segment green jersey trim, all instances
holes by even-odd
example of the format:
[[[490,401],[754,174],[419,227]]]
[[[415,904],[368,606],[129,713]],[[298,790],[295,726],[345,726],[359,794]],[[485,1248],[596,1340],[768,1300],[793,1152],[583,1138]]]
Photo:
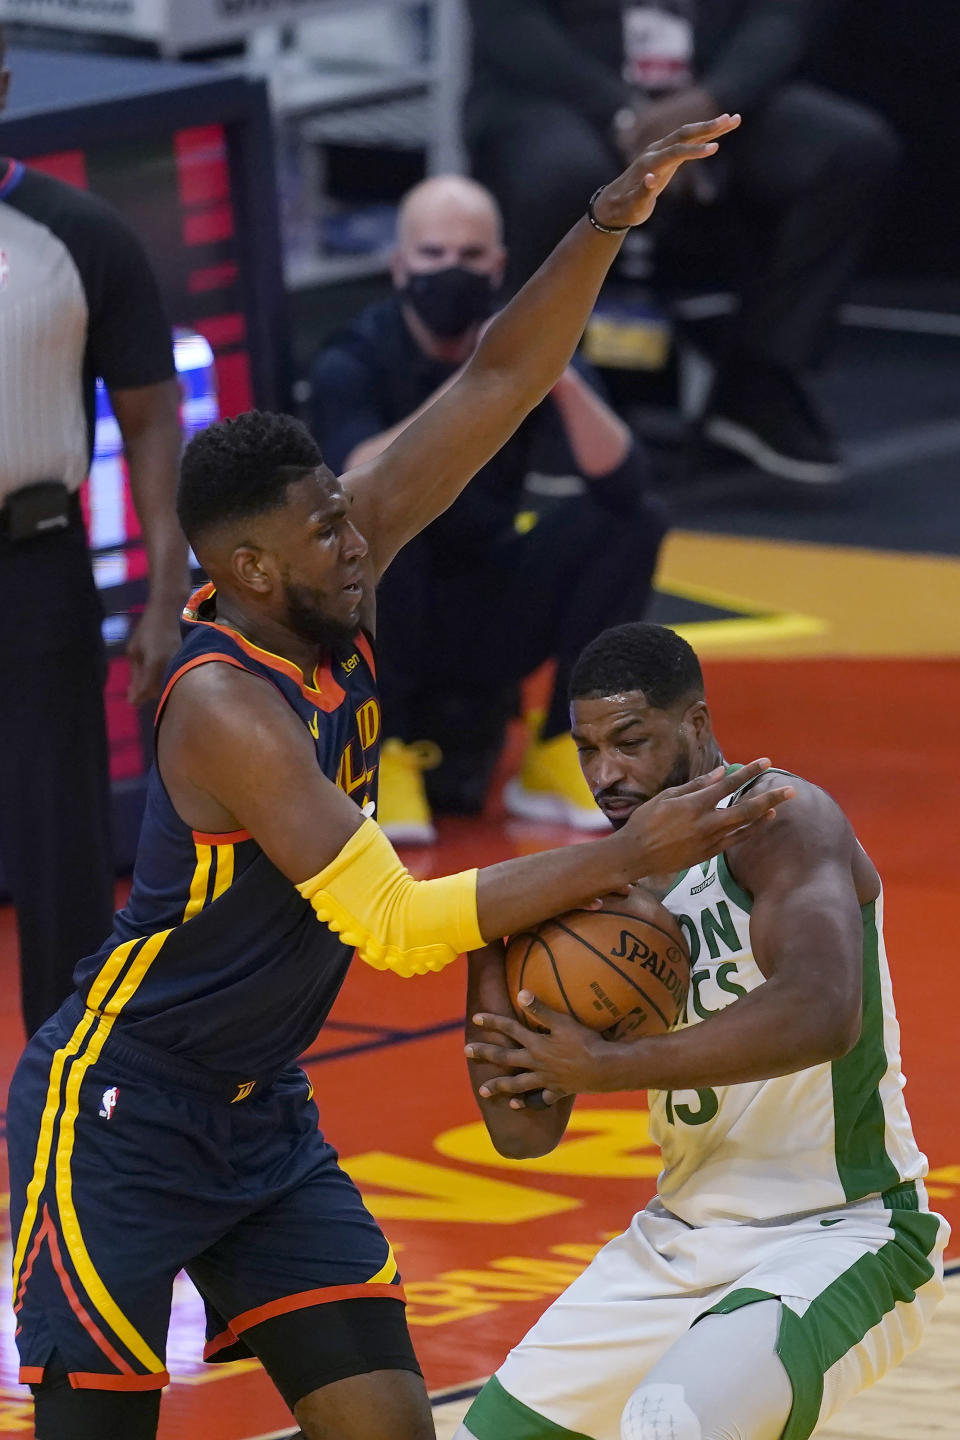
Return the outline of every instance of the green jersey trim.
[[[722,887],[728,898],[740,908],[749,915],[752,908],[752,897],[739,884],[733,876],[725,855],[721,852],[717,858],[717,873]]]
[[[728,1315],[748,1305],[774,1299],[781,1298],[771,1292],[751,1287],[743,1287],[730,1292],[721,1300],[697,1317],[698,1321],[708,1315]]]
[[[802,1316],[783,1304],[777,1352],[789,1376],[795,1400],[781,1440],[807,1440],[816,1427],[822,1405],[824,1375],[866,1336],[899,1303],[914,1303],[918,1289],[934,1278],[935,1270],[929,1258],[937,1243],[940,1222],[938,1217],[928,1213],[893,1210],[889,1220],[895,1236],[875,1253],[862,1256],[812,1301]]]
[[[733,875],[725,854],[721,851],[717,857],[717,873],[722,887],[728,898],[750,915],[752,905],[752,897],[737,881]],[[793,773],[777,767],[771,767],[756,779],[760,779],[772,774],[779,773],[791,779],[797,778]],[[731,803],[735,803],[744,791],[757,782],[754,781],[734,793]],[[743,765],[728,765],[726,773],[743,768]]]
[[[936,1275],[929,1258],[937,1243],[940,1221],[936,1215],[894,1207],[889,1220],[895,1236],[875,1253],[862,1256],[812,1301],[801,1317],[783,1303],[776,1351],[790,1379],[795,1400],[780,1440],[807,1440],[816,1427],[823,1399],[824,1374],[863,1339],[899,1302],[912,1303],[918,1290]],[[728,1315],[747,1305],[781,1297],[756,1288],[744,1287],[731,1292],[703,1314]]]
[[[691,867],[689,867],[678,874],[669,888],[661,898],[661,902],[677,888],[684,880],[689,873]]]
[[[838,1175],[847,1200],[855,1200],[890,1189],[899,1183],[900,1177],[885,1148],[886,1119],[879,1087],[888,1065],[883,1032],[883,1015],[876,906],[875,901],[861,907],[863,930],[863,985],[861,1034],[855,1048],[831,1064],[834,1109],[835,1159]]]
[[[479,1393],[464,1418],[464,1423],[476,1440],[592,1440],[581,1432],[573,1432],[551,1421],[518,1400],[503,1388],[494,1375]]]

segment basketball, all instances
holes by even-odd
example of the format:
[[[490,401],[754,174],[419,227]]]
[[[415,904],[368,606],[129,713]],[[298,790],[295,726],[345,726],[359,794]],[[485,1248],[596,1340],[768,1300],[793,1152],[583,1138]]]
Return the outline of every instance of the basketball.
[[[659,1035],[672,1028],[684,1008],[689,983],[690,959],[684,936],[674,917],[648,892],[634,886],[629,895],[609,897],[600,910],[573,910],[511,937],[506,950],[506,976],[511,999],[518,1017],[530,1023],[516,997],[521,989],[529,990],[553,1010],[563,1012],[612,1039]]]

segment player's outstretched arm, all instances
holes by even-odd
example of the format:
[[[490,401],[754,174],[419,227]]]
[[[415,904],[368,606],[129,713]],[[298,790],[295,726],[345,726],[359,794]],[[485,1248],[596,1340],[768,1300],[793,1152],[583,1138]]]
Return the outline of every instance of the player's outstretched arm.
[[[499,450],[530,410],[544,398],[562,373],[578,343],[602,283],[621,245],[624,234],[603,234],[584,218],[570,231],[539,270],[489,326],[475,354],[455,383],[435,400],[380,456],[344,476],[343,485],[354,495],[357,524],[369,542],[375,571],[380,575],[398,550],[452,503],[471,477]],[[720,139],[739,124],[739,116],[722,115],[712,120],[682,127],[647,149],[622,174],[605,187],[595,202],[595,217],[606,227],[628,227],[643,223],[681,164],[713,155]]]
[[[428,881],[415,881],[407,872],[381,829],[319,771],[311,734],[269,683],[229,665],[209,664],[185,674],[171,693],[159,732],[158,755],[161,774],[181,818],[194,829],[210,832],[249,831],[279,870],[293,882],[323,920],[375,966],[410,974],[441,968],[458,954],[570,908],[591,904],[597,896],[649,874],[680,870],[715,853],[746,826],[763,822],[793,789],[779,786],[718,811],[717,802],[770,764],[760,760],[729,776],[720,771],[663,794],[644,805],[623,829],[602,839]]]
[[[510,1106],[508,1097],[491,1097],[481,1094],[481,1088],[503,1072],[495,1066],[481,1060],[469,1059],[468,1073],[477,1103],[495,1148],[507,1158],[529,1158],[550,1153],[562,1139],[573,1105],[573,1096],[551,1106],[533,1109],[527,1106],[517,1109]],[[503,944],[498,941],[468,955],[467,1000],[465,1038],[468,1043],[485,1040],[490,1037],[473,1024],[472,1016],[479,1012],[512,1013],[505,977]]]
[[[752,951],[767,981],[704,1022],[653,1038],[610,1044],[568,1016],[557,1015],[538,1001],[527,1007],[532,1019],[551,1033],[535,1034],[501,1012],[479,1013],[480,1032],[491,1031],[489,1042],[471,1045],[473,1056],[501,1073],[484,1084],[489,1093],[513,1104],[526,1091],[546,1091],[549,1099],[576,1093],[641,1089],[686,1090],[764,1080],[839,1058],[855,1045],[860,1033],[863,935],[860,906],[879,894],[879,881],[837,805],[817,787],[800,782],[797,797],[760,833],[746,832],[725,851],[736,880],[753,898],[750,929]]]

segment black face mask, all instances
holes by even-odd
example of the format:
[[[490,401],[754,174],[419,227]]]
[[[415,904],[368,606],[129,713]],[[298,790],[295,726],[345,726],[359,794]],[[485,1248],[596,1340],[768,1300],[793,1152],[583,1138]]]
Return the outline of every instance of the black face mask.
[[[429,330],[440,338],[451,339],[463,334],[489,316],[493,305],[493,283],[489,277],[459,266],[454,266],[438,271],[411,275],[400,292]]]

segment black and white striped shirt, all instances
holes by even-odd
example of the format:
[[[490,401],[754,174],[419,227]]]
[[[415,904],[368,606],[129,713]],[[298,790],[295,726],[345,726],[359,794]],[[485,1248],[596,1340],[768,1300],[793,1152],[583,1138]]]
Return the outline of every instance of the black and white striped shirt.
[[[116,212],[96,197],[13,161],[0,158],[0,504],[12,491],[41,480],[60,479],[74,492],[86,478],[92,453],[96,377],[102,378],[108,389],[128,389],[157,383],[174,376],[171,332],[156,283],[139,240]]]

